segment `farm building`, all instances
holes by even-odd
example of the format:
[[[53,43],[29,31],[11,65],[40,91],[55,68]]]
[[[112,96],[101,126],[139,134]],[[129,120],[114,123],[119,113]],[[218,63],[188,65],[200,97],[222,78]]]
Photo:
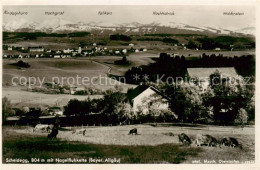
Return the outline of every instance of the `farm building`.
[[[196,78],[199,79],[199,80],[201,84],[200,84],[203,89],[206,89],[208,87],[209,83],[209,79],[210,75],[217,71],[219,71],[221,78],[225,78],[225,79],[229,78],[231,80],[238,79],[239,77],[239,76],[236,72],[235,68],[233,67],[220,67],[218,68],[187,68],[187,72],[188,76],[192,78]]]
[[[128,97],[132,106],[133,110],[133,111],[135,114],[139,111],[141,110],[143,114],[149,114],[149,113],[151,106],[162,109],[168,109],[169,105],[168,102],[168,98],[163,95],[160,91],[155,88],[151,86],[145,85],[140,85],[130,92],[129,91]]]
[[[74,50],[72,49],[66,48],[68,49],[64,49],[63,52],[64,53],[70,53]]]
[[[51,115],[55,115],[53,116],[59,115],[63,115],[63,112],[60,107],[53,107],[49,108],[48,113]]]
[[[61,55],[54,55],[54,58],[61,58]]]
[[[71,86],[70,89],[70,94],[74,95],[76,92],[81,91],[85,91],[86,90],[85,87],[81,87]]]

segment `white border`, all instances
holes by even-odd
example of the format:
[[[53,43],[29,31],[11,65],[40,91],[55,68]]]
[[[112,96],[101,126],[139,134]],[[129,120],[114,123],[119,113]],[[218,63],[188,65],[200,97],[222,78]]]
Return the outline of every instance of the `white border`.
[[[220,165],[220,164],[215,165],[203,164],[137,164],[122,164],[118,165],[110,164],[103,165],[97,164],[85,164],[83,165],[79,164],[75,165],[61,164],[50,165],[42,164],[38,165],[28,164],[25,165],[21,164],[14,165],[6,164],[1,164],[0,169],[9,169],[7,170],[15,169],[23,170],[34,169],[32,170],[45,169],[47,170],[52,169],[70,169],[74,168],[79,169],[93,169],[97,170],[102,169],[112,169],[119,170],[124,169],[129,170],[138,169],[147,170],[156,169],[160,170],[171,169],[192,169],[196,170],[207,169],[226,169],[243,170],[247,169],[254,170],[260,169],[260,150],[259,145],[260,141],[259,136],[260,129],[259,118],[258,112],[260,111],[260,106],[257,101],[260,101],[260,93],[259,89],[260,85],[259,80],[259,75],[260,71],[259,66],[259,59],[256,58],[256,101],[256,106],[255,145],[255,164],[235,164],[231,165],[227,164]],[[256,56],[259,56],[259,39],[260,33],[259,26],[260,22],[259,18],[260,14],[260,0],[195,0],[152,0],[130,0],[128,1],[112,0],[50,0],[2,0],[1,3],[1,19],[0,17],[1,25],[0,32],[2,32],[2,6],[5,5],[242,5],[240,6],[251,5],[256,6],[256,23]],[[1,141],[0,148],[0,161],[2,161],[2,143]],[[1,69],[0,72],[1,75],[0,84],[2,84],[2,64],[0,66]],[[0,44],[2,47],[2,34],[0,34]],[[2,140],[2,135],[0,135],[0,139]],[[0,56],[2,56],[2,51],[1,50]],[[2,85],[1,90],[0,94],[2,94]],[[2,98],[1,96],[0,102],[2,102]],[[2,133],[2,125],[0,129]],[[1,57],[0,61],[2,62],[2,57]]]

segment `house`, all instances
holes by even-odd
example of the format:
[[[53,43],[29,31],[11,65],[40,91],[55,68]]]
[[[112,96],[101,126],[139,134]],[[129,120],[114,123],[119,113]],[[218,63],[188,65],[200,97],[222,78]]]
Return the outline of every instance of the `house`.
[[[127,49],[123,49],[122,51],[125,55],[127,53]]]
[[[135,45],[132,43],[130,43],[129,46],[132,47]]]
[[[61,54],[61,52],[62,51],[58,50],[54,53],[59,54]]]
[[[51,107],[51,109],[50,107],[48,111],[49,115],[57,116],[55,115],[63,115],[63,112],[60,107]]]
[[[12,47],[8,46],[8,51],[12,51]]]
[[[63,53],[62,58],[70,58],[71,56],[71,54],[64,54]]]
[[[78,53],[81,53],[82,51],[81,47],[78,48]]]
[[[190,78],[195,78],[199,79],[200,85],[203,89],[206,89],[210,83],[209,80],[210,75],[217,71],[219,71],[221,76],[221,78],[232,80],[240,78],[236,71],[234,67],[219,67],[217,68],[187,68],[187,73]]]
[[[79,52],[73,51],[72,54],[72,56],[76,56],[78,53]]]
[[[86,90],[85,87],[81,87],[71,86],[70,89],[70,94],[74,95],[77,91],[82,91]]]
[[[54,55],[54,58],[61,58],[61,55],[56,55],[58,54]]]
[[[220,48],[215,48],[216,51],[220,51]]]
[[[169,105],[168,101],[170,100],[162,94],[159,90],[151,86],[145,85],[140,85],[128,93],[128,98],[132,106],[132,107],[134,114],[136,114],[141,111],[143,115],[144,114],[149,114],[150,110],[152,105],[156,107],[157,108],[164,109],[168,109]]]
[[[140,51],[138,50],[137,48],[135,51],[136,53]]]
[[[44,52],[44,48],[39,46],[40,47],[28,47],[28,50],[31,52]]]
[[[74,50],[68,48],[66,49],[65,50],[64,48],[63,53],[70,53]]]

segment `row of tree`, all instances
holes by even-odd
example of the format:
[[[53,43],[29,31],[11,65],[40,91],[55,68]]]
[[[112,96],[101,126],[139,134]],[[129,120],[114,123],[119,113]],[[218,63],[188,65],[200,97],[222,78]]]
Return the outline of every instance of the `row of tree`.
[[[229,57],[222,57],[224,56],[219,54],[217,57],[215,54],[210,55],[202,54],[202,56],[194,60],[188,60],[183,56],[179,57],[179,56],[172,57],[168,54],[164,53],[161,53],[159,59],[155,59],[156,62],[145,66],[133,67],[128,70],[125,74],[125,78],[127,83],[134,84],[139,84],[142,82],[150,81],[155,82],[159,79],[165,81],[170,77],[174,79],[182,77],[184,79],[187,74],[187,68],[199,68],[203,67],[207,68],[218,67],[234,67],[239,75],[246,77],[255,77],[255,56],[251,55],[244,55],[239,57],[235,56],[233,58]]]

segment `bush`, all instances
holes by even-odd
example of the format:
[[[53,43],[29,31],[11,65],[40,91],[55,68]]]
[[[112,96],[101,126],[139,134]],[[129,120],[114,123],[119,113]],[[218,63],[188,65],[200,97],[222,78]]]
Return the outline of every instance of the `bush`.
[[[16,63],[10,65],[13,65],[24,68],[29,68],[30,67],[29,63],[27,63],[21,60],[20,60]]]
[[[236,123],[240,124],[243,129],[244,125],[245,124],[246,124],[248,120],[248,115],[245,109],[241,108],[238,112],[238,114],[235,120],[235,124]]]

